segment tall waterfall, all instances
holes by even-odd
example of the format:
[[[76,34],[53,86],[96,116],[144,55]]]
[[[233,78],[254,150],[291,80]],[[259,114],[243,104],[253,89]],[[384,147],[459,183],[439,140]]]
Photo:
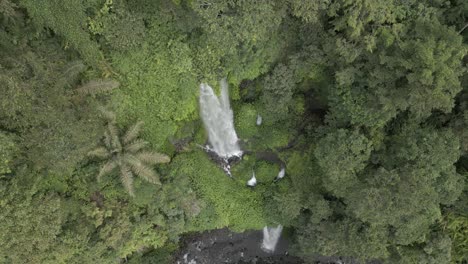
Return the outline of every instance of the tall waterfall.
[[[200,100],[199,98],[201,116],[208,134],[209,141],[214,151],[219,157],[227,159],[234,156],[242,157],[242,152],[238,143],[238,138],[234,128],[233,112],[230,106],[228,90],[228,85],[225,79],[220,81],[221,89],[221,95],[218,99],[213,90],[207,83],[200,83]]]
[[[281,234],[283,227],[282,225],[279,225],[275,228],[270,228],[266,226],[264,227],[263,232],[263,236],[262,249],[267,252],[274,252],[275,249],[281,235]]]

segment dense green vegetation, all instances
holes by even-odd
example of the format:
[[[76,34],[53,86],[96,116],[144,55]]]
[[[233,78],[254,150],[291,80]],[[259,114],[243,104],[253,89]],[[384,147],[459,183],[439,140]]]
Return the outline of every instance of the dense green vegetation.
[[[282,224],[291,230],[293,243],[292,253],[311,263],[316,255],[350,256],[362,260],[378,259],[386,263],[467,263],[468,252],[468,2],[463,0],[316,0],[259,1],[253,0],[66,0],[0,0],[0,263],[118,263],[125,260],[131,263],[172,263],[171,256],[183,234],[225,227],[238,231],[261,228],[266,225]],[[198,89],[200,81],[215,86],[224,76],[228,79],[235,118],[235,126],[247,155],[232,168],[232,180],[198,146],[208,140],[198,113]],[[263,157],[261,153],[275,154],[286,164],[286,178],[272,182],[281,166]],[[254,169],[260,184],[252,189],[245,186]],[[264,118],[261,127],[255,124],[258,113]]]

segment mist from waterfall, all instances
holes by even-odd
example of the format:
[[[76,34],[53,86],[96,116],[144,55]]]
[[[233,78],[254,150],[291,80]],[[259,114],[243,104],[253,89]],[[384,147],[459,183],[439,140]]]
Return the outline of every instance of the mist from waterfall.
[[[264,251],[269,252],[274,252],[277,244],[281,235],[283,227],[282,225],[279,225],[275,228],[265,226],[263,229],[263,239],[262,244],[261,246]]]
[[[215,94],[211,86],[205,83],[200,83],[200,96],[199,100],[200,106],[200,114],[208,134],[208,138],[213,151],[220,157],[227,159],[234,156],[242,157],[242,152],[238,143],[238,138],[234,128],[233,110],[230,107],[228,87],[226,79],[220,80],[221,94],[219,99]]]

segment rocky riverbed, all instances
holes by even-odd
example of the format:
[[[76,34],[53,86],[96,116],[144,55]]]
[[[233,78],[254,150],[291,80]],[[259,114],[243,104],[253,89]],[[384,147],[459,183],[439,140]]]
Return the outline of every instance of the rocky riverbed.
[[[288,251],[288,243],[287,239],[283,237],[280,239],[274,252],[268,253],[262,250],[261,246],[263,235],[262,231],[248,231],[241,233],[235,233],[225,229],[214,230],[208,231],[198,234],[187,235],[184,239],[182,248],[176,257],[176,264],[219,264],[224,263],[229,264],[254,263],[259,264],[263,263],[280,264],[301,264],[305,262],[296,257],[289,256]]]
[[[297,257],[290,255],[288,251],[289,243],[287,236],[281,237],[274,252],[268,253],[261,249],[261,245],[264,233],[260,230],[247,231],[242,233],[237,233],[224,229],[213,230],[194,234],[186,235],[182,240],[181,248],[175,257],[175,264],[306,264],[303,260]],[[325,264],[358,264],[359,262],[350,258],[317,256],[315,260],[306,263]],[[380,262],[370,262],[369,263],[377,264]]]

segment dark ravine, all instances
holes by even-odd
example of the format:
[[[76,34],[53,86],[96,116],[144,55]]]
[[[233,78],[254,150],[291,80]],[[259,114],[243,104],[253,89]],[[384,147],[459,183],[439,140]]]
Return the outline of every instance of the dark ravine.
[[[262,242],[263,234],[261,230],[253,230],[240,233],[235,233],[226,228],[222,229],[208,231],[201,233],[188,235],[182,239],[182,245],[180,250],[175,257],[175,263],[184,264],[188,263],[195,264],[213,264],[224,263],[229,264],[254,263],[258,264],[262,263],[269,264],[300,264],[304,263],[301,259],[289,255],[288,250],[289,242],[287,238],[282,236],[278,243],[275,252],[271,253],[264,252],[260,247]]]
[[[352,258],[335,256],[319,256],[307,262],[298,257],[289,255],[289,250],[290,242],[287,235],[283,235],[278,242],[275,252],[271,253],[264,252],[261,248],[263,234],[261,230],[252,230],[241,233],[237,233],[230,231],[227,227],[222,229],[212,230],[199,233],[186,234],[181,240],[181,246],[179,251],[174,255],[174,264],[304,264],[308,263],[313,264],[359,264],[360,262]],[[370,264],[381,264],[381,262],[373,260],[365,263]]]

